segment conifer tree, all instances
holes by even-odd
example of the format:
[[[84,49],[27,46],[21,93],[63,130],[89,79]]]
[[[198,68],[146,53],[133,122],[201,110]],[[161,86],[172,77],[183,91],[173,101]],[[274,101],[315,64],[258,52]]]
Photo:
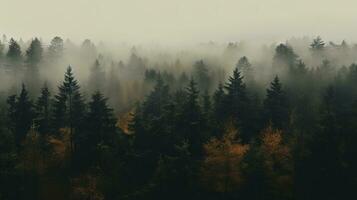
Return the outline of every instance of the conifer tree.
[[[282,88],[282,86],[279,80],[278,76],[276,76],[271,84],[269,89],[267,89],[267,93],[266,98],[264,101],[265,119],[267,123],[271,122],[273,128],[282,129],[287,127],[289,120],[289,112],[287,98],[285,93]]]
[[[155,86],[153,90],[146,99],[144,103],[143,104],[143,111],[144,117],[151,117],[149,118],[156,117],[160,117],[162,113],[164,107],[169,101],[169,97],[170,97],[169,93],[169,89],[168,85],[165,84],[161,77],[161,75],[158,75],[157,81]]]
[[[310,45],[311,49],[314,51],[320,51],[324,49],[325,48],[325,44],[323,40],[322,40],[320,36],[316,37]]]
[[[85,119],[85,131],[81,132],[79,136],[77,136],[78,140],[78,144],[77,155],[79,154],[80,162],[84,162],[88,161],[90,166],[94,162],[100,162],[100,153],[107,148],[107,150],[113,150],[114,146],[113,145],[118,143],[118,135],[116,131],[116,118],[114,117],[113,110],[107,106],[107,99],[99,92],[95,92],[92,96],[88,106],[88,113]]]
[[[52,39],[48,48],[48,52],[50,59],[54,59],[55,60],[61,57],[63,54],[64,46],[63,41],[64,40],[60,37],[57,36]]]
[[[21,92],[19,96],[13,95],[8,98],[7,102],[9,106],[8,113],[11,126],[10,126],[15,136],[16,144],[20,146],[21,143],[25,138],[30,128],[33,124],[33,120],[35,116],[32,103],[28,96],[28,93],[26,89],[24,84],[23,83]]]
[[[38,129],[39,133],[44,134],[48,134],[50,130],[50,111],[51,95],[48,88],[46,84],[45,84],[43,88],[41,89],[41,93],[40,97],[38,97],[36,105],[36,109],[38,124]]]
[[[202,155],[202,145],[204,141],[204,134],[203,132],[205,128],[203,121],[202,111],[198,101],[199,94],[199,90],[197,89],[197,85],[193,78],[191,78],[190,82],[187,88],[186,87],[187,98],[183,105],[183,108],[181,116],[181,127],[180,127],[185,139],[188,140],[190,147],[189,149],[193,156],[198,157]]]
[[[248,124],[249,114],[250,100],[247,94],[246,87],[243,81],[243,77],[237,68],[233,71],[233,75],[229,78],[228,82],[225,87],[227,93],[225,96],[225,102],[226,108],[225,110],[227,114],[228,119],[233,120],[233,121],[237,127],[241,128],[242,138],[243,140],[247,139],[246,136],[247,133],[246,126]]]
[[[213,120],[215,124],[215,130],[216,128],[214,135],[217,136],[221,137],[222,135],[224,122],[226,118],[227,114],[226,113],[225,96],[224,87],[222,83],[219,83],[217,90],[214,92],[213,97],[212,116]]]
[[[22,56],[22,54],[20,46],[13,38],[11,38],[9,44],[8,52],[7,53],[7,57],[8,57],[10,61],[20,61]]]
[[[26,52],[27,60],[27,62],[31,65],[36,65],[41,61],[42,57],[43,50],[42,45],[39,39],[37,38],[35,38],[31,43],[29,47]]]
[[[105,73],[98,59],[96,59],[91,69],[91,72],[89,78],[89,89],[94,92],[99,91],[103,91],[104,89],[105,77]]]
[[[288,45],[282,44],[281,44],[277,46],[275,50],[275,54],[273,58],[273,69],[275,69],[275,72],[278,73],[284,73],[289,72],[289,71],[294,69],[297,62],[297,60],[298,56],[295,53],[292,47]]]
[[[210,88],[209,78],[210,80],[208,73],[208,69],[207,65],[202,61],[204,60],[200,60],[196,62],[195,63],[193,67],[193,71],[194,77],[197,82],[197,86],[199,90],[204,91],[209,90]]]
[[[57,95],[55,95],[54,112],[53,124],[56,132],[59,128],[68,127],[70,134],[70,138],[71,152],[73,153],[75,149],[75,136],[76,132],[79,132],[83,121],[84,115],[84,105],[81,93],[80,92],[80,87],[78,83],[73,74],[71,66],[68,66],[63,83],[58,87],[59,91]]]
[[[238,68],[238,70],[242,72],[245,78],[251,80],[252,78],[252,67],[247,57],[246,56],[242,56],[244,57],[241,57],[238,61],[236,65],[236,68]]]

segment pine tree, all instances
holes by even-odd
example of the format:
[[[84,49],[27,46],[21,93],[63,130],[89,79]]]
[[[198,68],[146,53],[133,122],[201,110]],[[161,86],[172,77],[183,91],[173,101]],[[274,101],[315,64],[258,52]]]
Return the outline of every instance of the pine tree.
[[[209,90],[210,88],[210,84],[209,86],[210,80],[208,73],[208,68],[204,62],[202,61],[204,60],[200,60],[196,62],[195,63],[193,67],[193,71],[194,77],[197,82],[198,89],[204,91]]]
[[[85,130],[78,137],[77,135],[78,141],[77,155],[81,162],[88,162],[87,165],[96,164],[92,162],[101,162],[100,153],[106,149],[109,150],[113,150],[114,146],[118,141],[118,136],[116,125],[117,119],[114,117],[113,110],[107,106],[107,99],[99,92],[97,92],[92,95],[92,97],[88,107],[88,113],[85,119],[86,122],[85,126]]]
[[[41,93],[40,97],[38,97],[36,105],[36,110],[38,122],[38,129],[39,133],[44,134],[48,134],[50,130],[50,107],[51,95],[48,88],[46,84],[45,84],[43,88],[41,89]]]
[[[252,78],[252,68],[250,63],[247,57],[245,56],[244,56],[240,58],[236,65],[236,69],[237,67],[239,71],[243,72],[244,77],[250,79]]]
[[[317,36],[310,45],[311,49],[314,51],[320,51],[324,49],[325,48],[325,44],[323,40],[322,40],[320,36]]]
[[[229,119],[233,121],[237,127],[241,128],[242,138],[243,140],[247,139],[244,137],[247,132],[246,127],[247,124],[248,126],[248,120],[250,101],[249,97],[248,97],[245,84],[243,82],[243,77],[238,69],[237,68],[233,71],[233,75],[230,77],[228,82],[225,87],[227,93],[225,97],[225,102],[226,108],[225,110]]]
[[[160,117],[162,113],[163,109],[163,108],[169,101],[169,96],[170,98],[169,91],[169,87],[165,84],[164,83],[160,75],[158,75],[157,81],[153,91],[148,96],[143,104],[143,111],[144,117],[148,117],[151,118],[156,117]]]
[[[273,60],[273,68],[274,68],[276,73],[284,73],[293,69],[294,69],[297,62],[297,60],[298,56],[295,53],[293,49],[289,45],[281,44],[277,46],[275,50],[275,54]]]
[[[84,105],[81,93],[80,92],[80,87],[78,83],[73,74],[71,66],[70,65],[67,69],[63,83],[58,87],[59,92],[56,96],[55,94],[54,113],[53,124],[56,132],[60,128],[69,127],[70,137],[71,152],[73,153],[75,149],[75,136],[76,132],[79,132],[83,121],[84,115]]]
[[[171,120],[165,118],[171,115],[170,105],[169,107],[170,100],[169,89],[167,85],[163,81],[160,74],[157,79],[157,82],[152,92],[148,95],[146,99],[142,105],[142,119],[143,129],[139,130],[135,130],[137,143],[140,149],[147,151],[151,151],[156,154],[164,152],[168,153],[167,147],[172,142],[168,140],[167,136],[171,135],[170,130],[172,130],[172,123],[168,122]],[[145,142],[141,142],[145,140]]]
[[[55,60],[59,58],[63,55],[64,44],[63,43],[63,39],[57,36],[52,39],[48,48],[48,53],[50,58]]]
[[[273,128],[282,129],[286,128],[288,124],[289,120],[289,111],[287,99],[285,92],[282,90],[282,86],[279,80],[278,76],[276,76],[271,84],[270,88],[267,91],[266,100],[265,98],[264,103],[265,117],[266,121],[270,121],[272,124]]]
[[[35,116],[35,114],[33,110],[33,105],[31,101],[28,96],[28,93],[25,87],[25,85],[22,85],[22,89],[20,94],[19,96],[13,95],[8,98],[7,102],[9,106],[8,112],[10,123],[11,130],[12,130],[15,136],[16,143],[17,145],[21,145],[21,143],[25,138],[30,128],[33,124],[33,120]]]
[[[22,56],[21,48],[20,47],[18,43],[12,38],[11,37],[9,44],[8,53],[7,51],[7,56],[10,60],[11,61],[20,61]]]
[[[193,156],[198,157],[202,156],[202,145],[204,141],[204,129],[205,129],[203,121],[202,111],[198,101],[199,94],[199,90],[197,88],[196,83],[192,77],[190,82],[187,88],[186,87],[187,98],[183,105],[183,109],[180,117],[181,117],[180,131],[182,131],[181,134],[184,134],[184,138],[189,142],[190,147],[189,149]]]
[[[39,39],[37,38],[35,38],[31,43],[29,47],[26,52],[27,58],[27,62],[31,65],[36,65],[41,61],[42,57],[43,50],[42,45]]]
[[[211,97],[208,92],[209,91],[205,91],[202,96],[202,113],[207,121],[210,119],[211,115],[212,104],[211,103]]]
[[[105,73],[98,59],[96,59],[91,69],[91,72],[89,78],[89,89],[94,92],[99,91],[103,91],[104,89],[105,77]]]
[[[223,134],[222,135],[224,123],[227,116],[226,112],[225,97],[224,87],[222,83],[219,83],[218,88],[213,95],[213,104],[212,113],[213,117],[212,117],[215,124],[214,127],[217,129],[214,134],[217,138],[218,135],[219,139]]]

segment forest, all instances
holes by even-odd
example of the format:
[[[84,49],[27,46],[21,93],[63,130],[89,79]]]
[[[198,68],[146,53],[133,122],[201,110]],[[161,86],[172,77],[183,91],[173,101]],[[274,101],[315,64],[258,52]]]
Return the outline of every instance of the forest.
[[[27,41],[2,36],[0,46],[0,200],[22,199],[31,200],[65,199],[84,200],[199,199],[285,200],[356,199],[357,181],[357,43],[324,41],[321,37],[291,38],[285,41],[262,44],[247,41],[224,43],[207,42],[189,46],[134,46],[127,44],[113,45],[93,42],[88,39],[79,44],[57,36],[48,42],[36,37]]]

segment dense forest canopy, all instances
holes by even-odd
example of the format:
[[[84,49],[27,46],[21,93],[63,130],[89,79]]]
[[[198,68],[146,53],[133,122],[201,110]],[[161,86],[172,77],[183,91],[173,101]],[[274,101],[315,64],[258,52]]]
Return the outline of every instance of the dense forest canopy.
[[[96,44],[87,38],[80,45],[57,36],[50,41],[43,41],[36,37],[28,41],[9,38],[4,35],[0,41],[0,199],[198,199],[344,199],[356,197],[354,189],[357,185],[357,88],[357,45],[346,42],[326,42],[321,37],[311,38],[293,38],[281,43],[261,44],[245,42],[234,42],[222,44],[212,42],[182,47],[142,46]]]

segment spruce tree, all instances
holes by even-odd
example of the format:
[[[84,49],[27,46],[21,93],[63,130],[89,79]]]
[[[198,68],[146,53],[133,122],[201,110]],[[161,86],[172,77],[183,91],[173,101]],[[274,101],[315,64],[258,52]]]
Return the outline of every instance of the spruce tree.
[[[104,90],[105,78],[105,73],[98,59],[96,59],[91,69],[89,79],[89,90],[94,92],[98,91],[102,91]]]
[[[273,68],[275,73],[283,74],[290,71],[294,69],[297,62],[297,60],[298,56],[295,53],[292,47],[288,45],[282,44],[281,44],[277,46],[275,50],[275,54],[273,58]]]
[[[52,39],[48,48],[48,52],[49,56],[50,59],[55,60],[59,58],[63,55],[64,44],[63,43],[63,39],[57,36]]]
[[[11,38],[9,44],[8,53],[7,51],[7,56],[9,60],[14,62],[19,61],[21,60],[22,54],[20,46],[13,38]]]
[[[325,44],[323,40],[322,40],[320,36],[316,37],[310,45],[311,49],[314,51],[320,51],[324,49],[325,48]]]
[[[76,132],[79,132],[83,121],[84,115],[84,105],[82,96],[80,92],[80,87],[78,83],[73,74],[71,66],[68,66],[63,83],[58,87],[59,91],[57,95],[55,95],[54,111],[53,126],[57,132],[59,128],[68,127],[70,134],[70,138],[71,152],[73,153],[75,149],[75,136]]]
[[[213,96],[212,115],[213,121],[215,125],[214,126],[216,130],[215,129],[214,134],[216,137],[220,137],[223,136],[223,126],[227,115],[226,113],[225,96],[224,87],[222,83],[219,83],[217,90],[214,92]]]
[[[267,93],[266,98],[264,101],[264,105],[265,117],[266,122],[271,122],[273,128],[282,129],[287,128],[287,127],[289,120],[289,111],[287,98],[285,93],[282,88],[282,86],[279,80],[278,76],[276,76],[271,84],[269,89],[267,89]]]
[[[250,63],[247,57],[246,56],[242,56],[244,57],[241,57],[238,61],[236,65],[236,69],[237,67],[239,71],[243,72],[244,77],[250,79],[252,78],[252,68]]]
[[[181,115],[181,124],[180,129],[184,135],[184,138],[188,141],[190,146],[189,149],[193,156],[198,157],[202,155],[202,145],[204,141],[204,137],[203,132],[205,128],[203,121],[202,111],[198,101],[199,94],[199,90],[197,88],[197,84],[192,77],[186,90],[187,95],[186,100],[183,105],[183,109]]]
[[[117,119],[114,117],[113,110],[107,106],[107,99],[99,92],[95,92],[92,96],[88,106],[88,113],[85,119],[86,122],[84,126],[85,130],[77,136],[78,140],[77,157],[80,162],[89,162],[85,164],[91,165],[96,163],[94,162],[101,162],[100,156],[102,151],[106,150],[113,151],[114,146],[118,141],[118,135],[116,131],[116,125]]]
[[[210,79],[208,73],[208,69],[207,65],[202,61],[204,60],[200,60],[196,62],[195,63],[193,67],[193,71],[194,77],[197,82],[197,86],[199,90],[204,91],[209,90],[210,88]]]
[[[225,87],[227,93],[225,96],[225,111],[229,120],[232,120],[235,125],[242,129],[242,137],[247,132],[246,128],[248,124],[249,114],[250,100],[247,94],[246,87],[243,81],[243,77],[237,67],[233,72],[233,75],[230,77],[228,82]]]
[[[35,38],[31,43],[29,47],[26,52],[27,60],[27,62],[31,65],[36,65],[41,61],[42,57],[43,50],[42,45],[39,39],[37,38]]]
[[[47,86],[48,85],[43,85],[45,86],[41,89],[41,93],[40,97],[38,97],[36,105],[36,109],[38,124],[38,129],[39,133],[44,134],[48,134],[50,131],[50,111],[51,95]]]
[[[159,74],[155,86],[153,90],[148,96],[143,104],[143,111],[144,117],[155,118],[160,117],[162,113],[163,109],[163,108],[169,101],[169,97],[170,97],[169,93],[169,89],[168,85],[165,84],[160,75]]]
[[[9,106],[8,112],[10,123],[11,130],[12,130],[15,136],[16,144],[20,146],[21,143],[25,138],[30,128],[33,124],[33,120],[35,116],[32,103],[28,96],[28,93],[26,89],[24,84],[23,83],[21,92],[19,96],[13,95],[8,98],[7,102]]]

